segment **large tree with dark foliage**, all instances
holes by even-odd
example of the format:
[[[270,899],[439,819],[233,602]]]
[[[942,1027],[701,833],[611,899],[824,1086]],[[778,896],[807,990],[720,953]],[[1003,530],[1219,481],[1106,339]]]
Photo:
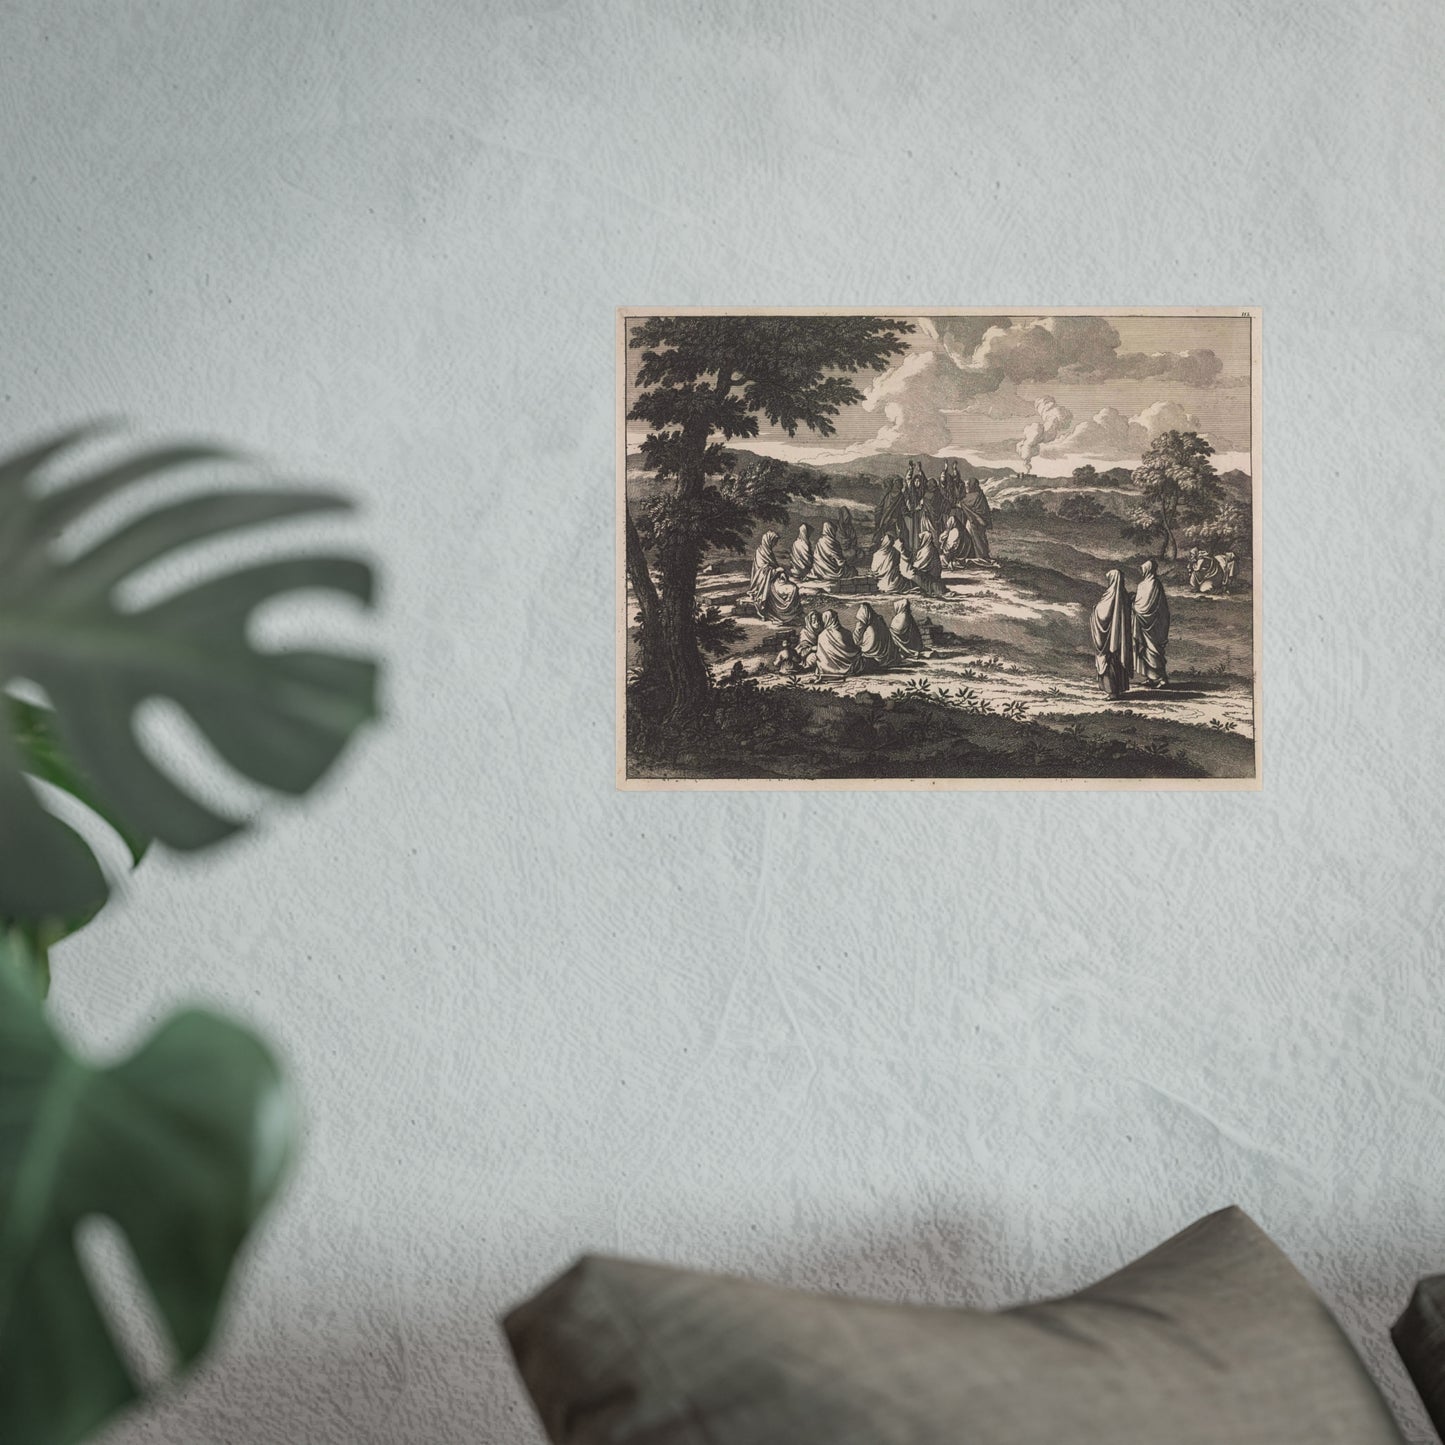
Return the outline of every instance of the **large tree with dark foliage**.
[[[1140,491],[1142,504],[1122,533],[1141,542],[1157,536],[1161,545],[1161,556],[1167,551],[1171,557],[1178,557],[1178,537],[1181,527],[1207,520],[1215,514],[1226,493],[1210,460],[1214,448],[1197,433],[1169,430],[1152,440],[1132,478]]]
[[[821,481],[771,458],[737,473],[727,473],[726,441],[758,435],[760,417],[794,437],[801,426],[825,436],[835,433],[832,417],[863,398],[852,377],[861,370],[881,370],[891,356],[903,351],[911,323],[874,317],[812,316],[655,317],[632,327],[628,346],[641,352],[637,396],[627,418],[649,424],[641,459],[661,485],[656,493],[626,512],[627,571],[642,618],[642,684],[655,693],[669,712],[693,711],[705,701],[709,683],[698,636],[713,624],[697,612],[696,589],[699,566],[708,547],[743,551],[757,521],[785,521],[789,497],[819,495]]]

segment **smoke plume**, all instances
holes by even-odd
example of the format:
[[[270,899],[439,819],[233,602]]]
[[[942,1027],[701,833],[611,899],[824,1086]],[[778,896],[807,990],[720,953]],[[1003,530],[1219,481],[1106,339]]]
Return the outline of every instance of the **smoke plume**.
[[[1023,472],[1027,475],[1031,470],[1032,460],[1044,444],[1057,440],[1067,432],[1073,423],[1073,416],[1067,407],[1060,404],[1051,396],[1046,395],[1039,398],[1035,404],[1037,419],[1027,425],[1016,449],[1023,462]]]

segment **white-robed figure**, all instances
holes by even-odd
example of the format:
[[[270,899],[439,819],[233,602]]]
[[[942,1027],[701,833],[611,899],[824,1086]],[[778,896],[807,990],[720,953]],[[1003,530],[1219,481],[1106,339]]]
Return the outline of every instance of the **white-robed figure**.
[[[930,597],[942,597],[950,594],[942,579],[943,565],[933,521],[925,515],[920,521],[918,542],[911,565],[913,579],[921,592]]]
[[[950,511],[945,519],[943,529],[939,539],[941,557],[946,565],[951,566],[962,562],[968,556],[971,545],[968,535],[961,522],[957,511]]]
[[[873,611],[869,604],[864,603],[858,607],[853,635],[853,641],[860,651],[865,666],[879,671],[903,661],[903,655],[897,646],[890,628],[883,618]]]
[[[896,604],[894,614],[889,623],[894,643],[908,657],[926,657],[931,655],[931,650],[913,613],[910,600],[905,597]]]
[[[770,530],[764,534],[756,551],[750,584],[750,595],[762,620],[788,626],[798,626],[803,619],[799,588],[790,576],[787,567],[778,555],[779,533]]]
[[[1218,593],[1227,596],[1236,573],[1237,558],[1234,552],[1212,555],[1203,549],[1197,547],[1191,550],[1189,562],[1189,584],[1192,590],[1204,594]]]
[[[1153,560],[1145,560],[1141,566],[1142,577],[1133,599],[1133,619],[1135,664],[1150,685],[1157,688],[1167,686],[1167,647],[1171,620],[1168,599]]]
[[[913,584],[903,574],[903,560],[891,534],[884,533],[873,556],[870,568],[879,592],[885,594],[893,594],[914,591]]]
[[[1134,672],[1134,633],[1132,623],[1131,596],[1124,584],[1122,572],[1112,568],[1106,575],[1106,589],[1090,615],[1090,632],[1095,654],[1096,671],[1100,687],[1113,700],[1126,694]]]
[[[835,522],[830,521],[823,523],[822,532],[813,548],[811,577],[815,581],[827,583],[841,580],[852,575],[854,569],[851,561],[840,545]]]
[[[829,609],[821,613],[822,626],[813,655],[815,672],[819,678],[842,679],[856,675],[861,670],[862,658],[859,649],[842,625],[835,610]]]
[[[807,577],[812,568],[814,553],[814,545],[810,535],[810,529],[807,523],[802,523],[791,549],[791,558],[793,575],[796,580],[801,581]]]

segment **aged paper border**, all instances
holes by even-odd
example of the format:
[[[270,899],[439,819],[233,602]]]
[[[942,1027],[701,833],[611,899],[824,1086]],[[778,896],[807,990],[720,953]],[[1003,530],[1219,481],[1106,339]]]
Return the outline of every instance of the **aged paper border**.
[[[1262,308],[1257,306],[1093,307],[987,306],[949,307],[878,305],[865,307],[619,306],[616,311],[616,377],[615,614],[617,621],[615,676],[615,761],[617,790],[631,792],[701,791],[752,792],[841,791],[1127,791],[1256,792],[1263,788],[1261,738],[1263,633],[1262,629],[1261,344]],[[1250,445],[1253,525],[1252,573],[1254,777],[1244,778],[1178,779],[1007,778],[990,779],[864,778],[818,780],[630,778],[626,770],[627,587],[625,553],[627,325],[652,316],[751,315],[968,316],[981,314],[1023,316],[1079,315],[1114,316],[1182,316],[1250,318]]]

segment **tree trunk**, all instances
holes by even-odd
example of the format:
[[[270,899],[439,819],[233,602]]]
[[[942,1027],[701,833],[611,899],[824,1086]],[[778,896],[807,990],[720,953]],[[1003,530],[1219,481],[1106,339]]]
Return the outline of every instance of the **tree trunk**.
[[[704,546],[696,537],[676,536],[658,551],[659,586],[653,589],[641,543],[629,516],[627,520],[628,570],[643,613],[644,649],[643,676],[666,696],[668,717],[697,713],[706,703],[711,684],[697,637],[696,618],[697,577]],[[684,454],[677,475],[677,497],[684,501],[697,497],[706,485],[705,458],[712,422],[702,417],[684,424],[681,439]],[[731,368],[720,369],[713,394],[720,400],[734,384]]]
[[[696,583],[702,552],[701,544],[692,539],[676,539],[661,550],[658,557],[659,587],[653,584],[642,543],[629,513],[625,517],[626,558],[627,572],[642,618],[642,676],[650,687],[656,687],[664,699],[669,717],[694,712],[705,704],[711,683],[697,638],[696,623]]]
[[[1175,561],[1178,556],[1178,549],[1173,517],[1167,509],[1161,508],[1159,514],[1159,519],[1163,534],[1160,556],[1162,560],[1166,553]]]
[[[641,671],[645,672],[658,672],[661,654],[662,623],[660,616],[660,600],[650,574],[645,552],[630,513],[630,508],[625,508],[625,532],[627,573],[641,617],[643,659]]]
[[[710,686],[708,672],[697,640],[696,627],[696,581],[701,551],[696,543],[680,541],[663,551],[660,561],[659,649],[656,660],[669,702],[669,715],[693,713],[705,704]]]
[[[706,701],[711,683],[696,635],[696,583],[702,548],[695,541],[678,540],[662,550],[658,559],[660,587],[653,586],[641,544],[629,517],[627,521],[627,571],[642,614],[642,676],[650,686],[656,686],[666,701],[668,715],[696,712]]]
[[[669,717],[696,712],[705,704],[711,683],[696,634],[696,587],[703,546],[694,538],[676,538],[659,552],[659,605],[658,652],[655,659],[669,702]],[[685,461],[678,475],[678,496],[683,499],[698,495],[705,484],[703,461],[710,432],[710,426],[705,422],[685,425],[682,436],[692,456]]]

